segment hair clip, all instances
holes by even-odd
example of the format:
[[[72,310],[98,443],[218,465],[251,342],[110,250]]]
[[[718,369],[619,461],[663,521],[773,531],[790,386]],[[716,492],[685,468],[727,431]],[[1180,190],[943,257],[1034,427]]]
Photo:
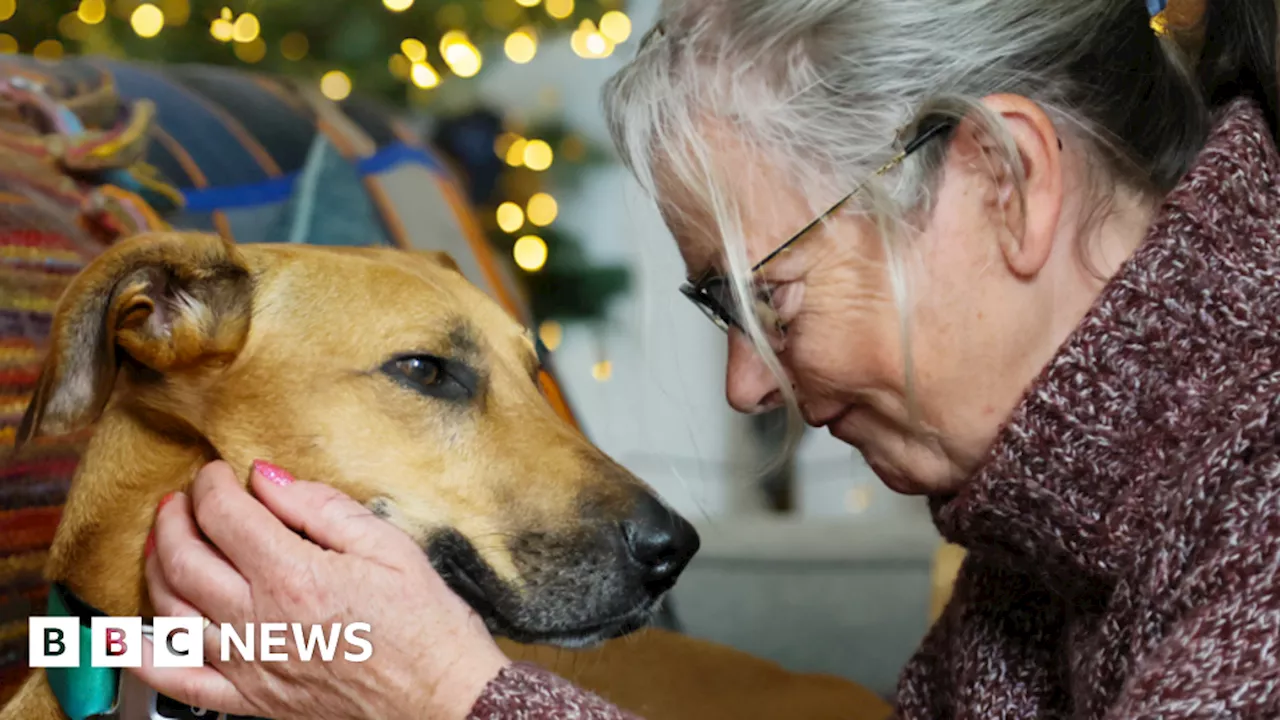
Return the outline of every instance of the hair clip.
[[[1148,9],[1151,13],[1150,27],[1159,36],[1170,36],[1174,30],[1189,30],[1196,27],[1204,16],[1207,0],[1147,0]]]

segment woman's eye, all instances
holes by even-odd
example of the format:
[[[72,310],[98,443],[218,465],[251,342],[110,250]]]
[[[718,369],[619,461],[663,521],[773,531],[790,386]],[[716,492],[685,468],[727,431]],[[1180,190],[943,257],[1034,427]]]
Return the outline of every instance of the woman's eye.
[[[803,284],[799,282],[792,282],[781,285],[771,286],[765,290],[764,301],[773,311],[779,322],[785,325],[793,319],[799,311],[800,301],[803,294]]]

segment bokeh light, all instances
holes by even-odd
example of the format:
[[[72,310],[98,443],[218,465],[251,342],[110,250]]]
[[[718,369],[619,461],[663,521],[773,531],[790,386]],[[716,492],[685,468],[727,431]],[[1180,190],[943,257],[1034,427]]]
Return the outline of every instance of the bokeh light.
[[[430,89],[439,85],[440,81],[440,77],[436,70],[429,64],[425,62],[417,62],[412,64],[411,73],[411,79],[414,85],[423,89]]]
[[[522,29],[511,33],[506,39],[504,45],[505,52],[509,59],[518,64],[524,64],[529,62],[536,56],[537,48],[537,41],[531,32]]]
[[[159,7],[150,3],[145,3],[135,8],[130,17],[130,24],[136,34],[144,38],[153,38],[160,33],[164,25],[164,15]]]
[[[632,25],[628,16],[620,11],[613,10],[605,13],[601,18],[599,24],[599,30],[603,36],[613,43],[618,44],[625,42],[630,36],[632,29]]]
[[[340,101],[349,96],[352,90],[352,83],[348,75],[340,70],[330,70],[323,75],[320,82],[320,88],[323,95],[331,100]]]
[[[548,320],[540,324],[538,333],[539,338],[546,349],[554,352],[561,344],[563,340],[563,327],[559,322]]]
[[[57,40],[51,39],[46,39],[36,45],[32,52],[33,56],[38,59],[47,61],[58,60],[64,55],[64,49],[62,43]]]
[[[107,10],[105,0],[82,0],[77,10],[77,17],[84,23],[88,25],[94,25],[100,23],[105,19]]]
[[[525,218],[523,209],[517,204],[513,202],[508,201],[500,204],[496,211],[496,221],[500,229],[507,233],[516,233],[524,224]]]
[[[523,150],[523,161],[525,166],[534,171],[544,171],[552,165],[553,159],[553,151],[549,144],[542,140],[529,140]]]
[[[527,216],[530,223],[536,226],[543,227],[550,225],[556,218],[558,214],[558,203],[552,196],[546,193],[541,192],[534,194],[527,202]]]
[[[529,272],[536,272],[545,266],[548,256],[548,249],[544,240],[536,235],[527,235],[518,239],[513,248],[513,257],[517,265],[522,269]]]
[[[261,27],[260,22],[256,16],[251,13],[244,13],[235,20],[233,24],[233,32],[232,36],[235,41],[239,43],[251,43],[259,37]]]

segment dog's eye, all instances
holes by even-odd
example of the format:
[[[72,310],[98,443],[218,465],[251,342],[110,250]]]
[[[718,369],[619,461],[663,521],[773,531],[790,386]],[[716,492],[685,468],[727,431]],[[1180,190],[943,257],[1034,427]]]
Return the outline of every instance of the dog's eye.
[[[443,373],[439,363],[432,358],[420,357],[410,357],[394,361],[396,369],[405,379],[416,385],[427,386],[436,384],[440,379]]]
[[[465,400],[474,396],[478,382],[476,373],[461,363],[427,355],[412,355],[395,358],[382,367],[385,373],[400,384],[428,396],[451,400]]]

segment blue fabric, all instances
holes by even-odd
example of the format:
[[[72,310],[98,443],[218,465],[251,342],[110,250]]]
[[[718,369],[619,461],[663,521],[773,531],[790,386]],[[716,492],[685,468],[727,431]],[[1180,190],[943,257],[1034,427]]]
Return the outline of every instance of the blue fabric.
[[[80,624],[80,666],[72,668],[46,668],[46,674],[48,682],[63,711],[70,720],[86,720],[96,715],[106,714],[115,706],[119,685],[119,669],[94,667],[84,659],[91,656],[91,629]],[[48,615],[54,617],[73,617],[65,604],[61,594],[64,590],[55,584],[48,594]]]
[[[101,60],[100,65],[111,72],[120,95],[129,100],[147,98],[155,102],[157,123],[183,148],[201,170],[211,187],[248,185],[267,179],[267,174],[237,136],[229,130],[214,108],[202,97],[183,87],[158,71],[147,69],[144,65]]]
[[[288,175],[255,184],[215,187],[194,190],[188,189],[183,191],[186,202],[185,209],[189,212],[207,212],[281,202],[289,199],[293,192],[296,175]]]
[[[415,162],[426,166],[435,173],[443,172],[443,167],[439,160],[425,150],[402,143],[397,143],[385,147],[369,157],[359,161],[359,167],[362,174],[376,174],[406,162]]]
[[[183,189],[187,212],[207,212],[284,201],[291,197],[300,173],[293,173],[257,183],[199,189],[187,188]],[[434,174],[445,171],[439,160],[422,149],[403,144],[389,145],[372,156],[358,161],[357,168],[361,175],[377,174],[407,162],[414,162],[427,166]]]
[[[1154,16],[1165,9],[1167,3],[1166,0],[1146,0],[1147,7],[1151,16]]]

